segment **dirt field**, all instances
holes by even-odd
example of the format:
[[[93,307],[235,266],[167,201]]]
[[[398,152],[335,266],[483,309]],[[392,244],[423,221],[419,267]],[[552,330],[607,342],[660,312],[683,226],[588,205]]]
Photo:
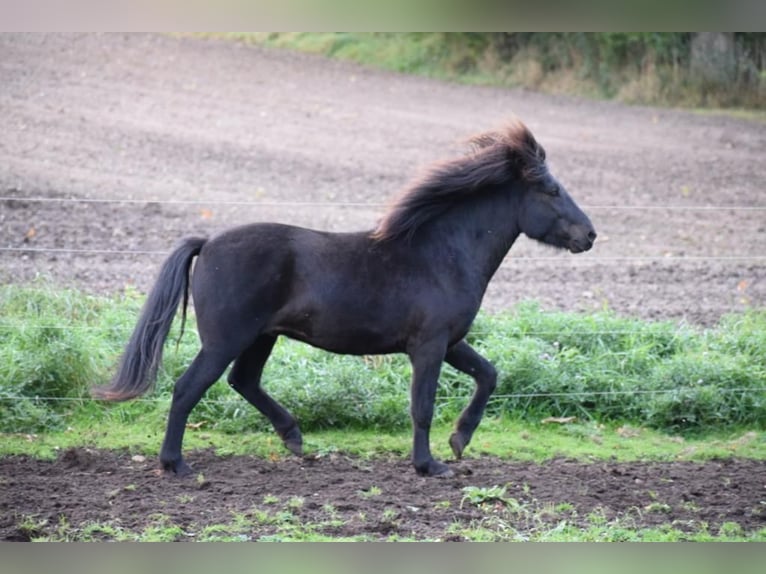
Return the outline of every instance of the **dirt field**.
[[[484,307],[497,310],[533,296],[549,307],[569,309],[609,308],[650,318],[668,318],[708,324],[726,312],[764,303],[766,296],[765,125],[736,119],[547,96],[520,91],[462,86],[368,70],[353,65],[232,43],[154,36],[0,36],[0,125],[0,194],[20,200],[1,202],[0,247],[167,252],[178,237],[258,220],[275,220],[331,230],[369,229],[380,216],[384,205],[420,168],[461,151],[460,142],[469,135],[495,127],[514,114],[526,121],[546,148],[552,170],[589,213],[601,237],[595,249],[581,257],[555,253],[520,240],[490,286]],[[55,281],[108,292],[132,283],[143,290],[151,283],[162,254],[110,254],[4,251],[0,279],[19,281],[42,275]],[[30,202],[23,198],[133,200],[137,203]],[[311,205],[270,205],[285,202],[307,202]],[[200,201],[190,205],[158,202]],[[701,209],[722,205],[739,209]]]
[[[0,517],[0,540],[22,540],[29,537],[55,533],[62,515],[72,526],[100,522],[139,532],[152,525],[172,524],[181,527],[178,539],[194,539],[209,525],[231,525],[229,532],[237,532],[244,539],[257,539],[284,532],[286,525],[314,525],[318,534],[341,537],[363,535],[377,540],[397,536],[421,539],[461,540],[454,527],[484,524],[495,530],[503,521],[523,536],[550,529],[563,521],[584,527],[595,525],[594,514],[606,522],[618,518],[625,527],[671,524],[681,530],[697,530],[703,522],[714,535],[725,522],[737,522],[746,532],[762,528],[766,522],[763,515],[764,462],[732,459],[702,463],[608,463],[586,464],[556,459],[543,465],[495,460],[489,457],[466,460],[457,465],[458,477],[447,479],[419,478],[403,459],[365,461],[334,455],[307,462],[293,457],[275,462],[249,457],[218,457],[208,452],[197,452],[189,458],[204,480],[160,479],[153,461],[135,461],[130,455],[80,449],[66,451],[55,461],[42,461],[21,457],[0,458]],[[465,486],[490,487],[507,484],[504,496],[475,504],[466,498]],[[35,515],[39,530],[20,530],[16,525],[21,516]],[[249,523],[238,531],[235,525],[238,514]]]
[[[364,69],[354,65],[233,43],[150,35],[0,36],[0,282],[27,282],[37,277],[98,292],[116,292],[129,285],[147,290],[163,255],[181,235],[214,232],[240,223],[271,220],[339,231],[371,228],[389,200],[424,165],[460,152],[465,137],[496,126],[514,114],[523,119],[546,148],[551,169],[590,215],[601,237],[592,251],[582,256],[559,254],[520,239],[496,276],[485,298],[485,309],[498,310],[532,297],[549,309],[586,310],[607,307],[623,314],[711,325],[724,313],[763,305],[766,300],[766,125],[727,117],[541,95],[524,91],[462,86]],[[266,494],[306,497],[301,516],[333,503],[345,517],[365,510],[370,520],[362,525],[352,520],[337,533],[397,533],[444,537],[446,524],[486,516],[479,508],[459,508],[463,485],[528,484],[529,491],[508,494],[531,501],[573,502],[580,518],[598,506],[611,515],[629,515],[642,522],[700,519],[716,524],[733,519],[749,529],[765,525],[756,510],[763,499],[763,463],[741,461],[695,465],[582,465],[560,461],[539,467],[487,459],[471,461],[473,474],[446,481],[423,481],[400,460],[373,462],[374,472],[358,461],[324,459],[304,469],[299,461],[272,463],[249,459],[214,460],[208,452],[195,454],[210,486],[188,494],[195,502],[163,508],[185,526],[224,520],[230,511],[248,509]],[[128,526],[195,486],[154,477],[152,463],[137,465],[121,454],[81,452],[52,463],[13,458],[0,461],[0,539],[20,537],[8,517],[33,514],[70,520],[116,520]],[[378,508],[396,506],[398,517],[374,526]],[[657,513],[640,511],[652,503],[648,491],[671,509]],[[380,498],[355,495],[372,484],[384,489]],[[449,499],[448,510],[433,504]]]

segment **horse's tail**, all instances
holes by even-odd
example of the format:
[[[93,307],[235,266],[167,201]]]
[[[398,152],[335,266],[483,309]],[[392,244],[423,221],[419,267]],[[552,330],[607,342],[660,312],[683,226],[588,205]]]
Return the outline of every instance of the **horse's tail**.
[[[90,392],[95,398],[110,401],[122,401],[132,399],[146,392],[155,382],[162,355],[163,347],[178,307],[183,297],[182,318],[182,330],[185,322],[189,293],[189,285],[190,269],[193,258],[199,254],[207,239],[199,237],[185,238],[163,264],[158,277],[144,305],[136,326],[126,347],[115,376],[108,385],[93,387]]]

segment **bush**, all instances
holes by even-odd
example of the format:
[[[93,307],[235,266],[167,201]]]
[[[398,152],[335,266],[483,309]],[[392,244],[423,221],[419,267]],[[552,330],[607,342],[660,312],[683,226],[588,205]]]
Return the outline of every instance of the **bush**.
[[[73,400],[85,396],[88,386],[101,377],[106,370],[110,347],[104,344],[101,333],[90,329],[89,325],[101,318],[106,306],[116,304],[105,299],[85,297],[79,293],[65,290],[29,289],[6,286],[0,289],[0,314],[3,318],[0,328],[0,432],[34,432],[61,426],[60,412],[71,407]]]
[[[718,107],[743,107],[763,110],[766,100],[766,33],[642,33],[630,32],[607,33],[560,32],[552,33],[461,33],[312,33],[236,34],[237,38],[343,58],[392,70],[472,83],[520,86],[551,92],[620,99],[631,103]]]

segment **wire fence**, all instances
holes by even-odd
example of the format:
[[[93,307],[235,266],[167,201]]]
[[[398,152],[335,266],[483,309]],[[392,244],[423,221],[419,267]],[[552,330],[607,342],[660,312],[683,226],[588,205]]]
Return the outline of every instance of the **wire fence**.
[[[676,262],[680,260],[697,262],[708,261],[727,262],[766,261],[766,256],[762,255],[654,255],[628,256],[585,256],[581,255],[576,258],[557,256],[546,256],[528,255],[526,256],[510,256],[514,262],[525,262],[552,261],[576,265],[599,263],[645,262],[649,261],[656,262]],[[0,252],[19,253],[39,253],[62,254],[137,256],[143,255],[156,256],[167,256],[172,252],[168,250],[127,250],[105,249],[63,248],[29,247],[0,247]]]
[[[132,332],[132,327],[128,326],[116,329],[112,327],[56,325],[12,322],[0,322],[0,330],[16,330],[30,328],[44,330],[71,330],[111,332],[119,331],[128,333]],[[506,332],[506,335],[531,336],[555,336],[565,334],[569,336],[579,335],[586,336],[596,335],[600,336],[607,335],[611,336],[618,335],[629,335],[634,334],[638,331],[632,330],[589,330],[585,331],[567,330],[565,333],[561,331],[552,331],[520,330],[518,331]],[[487,336],[493,333],[489,331],[476,331],[470,330],[469,336]],[[192,334],[198,334],[196,330],[187,328],[185,332]]]
[[[349,201],[269,201],[258,200],[242,201],[197,199],[185,200],[119,198],[115,199],[97,198],[0,196],[0,202],[92,204],[105,204],[189,206],[204,206],[261,207],[292,208],[298,207],[325,208],[331,209],[339,207],[358,208],[382,208],[388,203]],[[574,266],[638,262],[675,263],[679,261],[698,262],[710,261],[736,263],[766,261],[766,255],[757,254],[733,255],[706,255],[661,254],[657,255],[619,256],[602,256],[582,255],[576,258],[557,256],[533,255],[511,256],[515,262],[527,263],[534,262],[555,262]],[[126,249],[36,246],[32,245],[0,246],[0,253],[19,254],[81,255],[85,256],[102,255],[131,257],[142,256],[160,257],[167,256],[171,251],[160,249]],[[585,210],[613,210],[694,211],[711,212],[725,210],[729,211],[766,212],[766,206],[756,205],[707,204],[703,205],[613,205],[595,205],[582,205]]]
[[[60,203],[107,204],[143,204],[185,206],[207,206],[211,204],[224,206],[247,207],[325,207],[329,208],[344,207],[378,208],[385,207],[390,203],[382,202],[342,201],[293,201],[231,200],[201,199],[182,200],[143,198],[119,198],[115,199],[97,198],[49,197],[0,196],[0,202]],[[676,204],[663,205],[649,204],[584,204],[580,207],[584,209],[613,210],[630,210],[717,211],[721,210],[734,211],[766,211],[766,206],[755,205],[719,204],[692,205]]]
[[[566,398],[600,396],[660,395],[673,394],[688,389],[682,388],[674,388],[670,389],[646,389],[624,390],[560,392],[540,392],[493,394],[488,401],[495,402],[511,399],[542,398]],[[28,400],[56,402],[89,402],[95,400],[89,397],[75,397],[8,395],[0,396],[0,401],[9,401]],[[753,394],[766,392],[766,387],[759,387],[755,388],[725,388],[715,389],[718,394]],[[144,397],[133,398],[130,402],[157,404],[171,402],[171,395],[167,396],[155,398]],[[443,403],[454,401],[465,401],[469,399],[469,395],[464,394],[460,395],[443,395],[436,398]],[[210,404],[229,404],[232,399],[246,401],[241,397],[232,393],[231,399],[214,399],[206,398],[200,399]]]
[[[243,207],[326,207],[377,208],[387,205],[386,203],[349,201],[268,201],[258,200],[242,201],[194,199],[184,200],[141,198],[121,198],[113,199],[90,197],[28,197],[0,195],[0,202],[94,204],[105,204],[191,206],[215,205]],[[675,264],[682,261],[701,263],[707,262],[754,263],[766,262],[766,255],[757,254],[737,255],[685,255],[664,254],[660,255],[616,256],[595,256],[581,255],[576,258],[558,256],[534,255],[510,256],[515,263],[554,262],[558,264],[575,265],[611,264],[648,262]],[[15,254],[38,254],[102,255],[132,257],[148,256],[153,257],[165,257],[172,251],[161,249],[125,249],[25,246],[0,246],[0,253]],[[584,205],[585,209],[624,210],[715,211],[725,210],[761,212],[766,210],[766,206],[754,205],[709,204],[705,205]],[[71,326],[49,325],[31,325],[35,329],[71,329]],[[0,324],[0,331],[18,327],[17,325]],[[619,334],[611,331],[599,334]],[[81,326],[77,329],[91,329]]]
[[[374,202],[342,201],[240,201],[195,199],[189,200],[143,199],[128,199],[0,196],[0,202],[79,204],[87,205],[98,204],[193,206],[261,207],[288,208],[304,207],[311,208],[381,208],[390,204]],[[635,256],[580,256],[576,258],[531,255],[513,257],[514,262],[552,261],[577,265],[634,262],[664,262],[675,263],[679,261],[702,262],[766,262],[766,255],[753,254],[749,255],[657,255]],[[666,389],[607,390],[601,391],[593,390],[570,392],[527,392],[496,394],[491,397],[490,402],[494,402],[512,399],[563,398],[573,399],[600,396],[641,395],[660,395],[677,393],[687,388]],[[0,247],[1,253],[18,254],[22,253],[128,256],[165,256],[169,254],[169,250],[80,248],[21,246]],[[582,205],[585,210],[616,210],[709,212],[724,211],[751,212],[766,212],[766,206],[756,205],[679,205],[596,205]],[[0,323],[0,331],[4,331],[23,328],[115,332],[114,328],[94,326],[77,326],[25,323]],[[54,402],[81,402],[93,400],[87,397],[68,397],[5,395],[0,397],[3,402],[33,399]],[[590,330],[586,331],[566,331],[565,336],[628,336],[636,333],[632,330]],[[766,392],[766,387],[744,388],[722,388],[715,391],[726,394],[752,394]],[[533,330],[510,334],[521,336],[559,336],[561,332]],[[439,396],[439,402],[464,401],[468,399],[466,395]],[[156,398],[139,398],[134,400],[141,402],[152,403],[170,402],[170,397]],[[210,403],[223,404],[232,400],[202,399]],[[487,336],[489,332],[476,331],[469,334],[476,337]],[[133,330],[131,325],[117,330],[127,333]]]

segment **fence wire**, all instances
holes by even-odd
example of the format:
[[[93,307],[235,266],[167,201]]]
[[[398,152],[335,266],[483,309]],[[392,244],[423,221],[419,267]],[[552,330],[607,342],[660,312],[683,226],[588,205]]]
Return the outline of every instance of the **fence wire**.
[[[107,204],[140,204],[184,206],[208,206],[212,204],[223,206],[256,207],[324,207],[331,208],[338,207],[377,208],[386,207],[390,203],[382,202],[344,201],[295,201],[227,200],[199,199],[183,200],[120,198],[116,199],[98,198],[49,197],[0,196],[0,202],[60,203]],[[724,204],[688,205],[675,204],[663,205],[639,204],[635,205],[595,204],[583,204],[580,208],[587,209],[610,210],[634,210],[713,211],[721,210],[736,211],[766,211],[766,206],[755,205],[753,206]]]
[[[644,389],[617,391],[590,391],[564,392],[541,392],[519,393],[495,394],[490,397],[489,402],[495,402],[508,399],[574,397],[601,396],[650,395],[671,394],[689,390],[689,388],[675,388],[671,389]],[[10,395],[4,395],[0,397],[0,402],[27,400],[58,402],[102,402],[89,397],[61,397]],[[723,394],[733,394],[737,393],[752,394],[766,392],[766,387],[760,388],[724,388],[716,389],[716,392]],[[231,399],[209,399],[204,397],[199,401],[211,404],[227,404],[234,400],[248,404],[245,399],[236,395],[232,395]],[[469,394],[463,395],[439,395],[436,402],[467,401],[471,398]],[[138,402],[159,404],[170,402],[171,396],[159,398],[147,398],[143,397],[131,399],[131,402]]]
[[[0,202],[84,204],[166,205],[171,206],[205,206],[291,208],[299,207],[320,208],[383,208],[390,204],[379,202],[337,201],[244,201],[196,199],[188,200],[131,199],[127,198],[115,199],[97,198],[0,196]],[[515,262],[553,261],[570,264],[591,264],[652,261],[674,263],[679,261],[756,262],[766,261],[766,256],[760,255],[704,256],[686,255],[659,255],[655,256],[618,256],[565,258],[553,256],[540,256],[512,257]],[[166,250],[67,248],[55,248],[23,246],[11,247],[0,247],[0,252],[15,254],[27,253],[89,255],[146,256],[166,256],[171,252]],[[617,391],[540,392],[495,394],[490,399],[490,403],[512,399],[605,396],[614,396],[638,394],[647,395],[657,395],[677,393],[688,388],[642,389]],[[627,210],[708,212],[725,211],[765,212],[766,206],[724,205],[613,205],[594,204],[581,206],[587,210]],[[604,331],[534,331],[510,333],[509,336],[553,336],[594,335],[598,336],[631,335],[636,331],[624,330],[608,330]],[[72,330],[115,331],[115,328],[58,325],[14,324],[0,324],[0,331],[23,328]],[[60,402],[84,402],[94,400],[87,397],[64,397],[5,395],[0,397],[1,402],[25,400]],[[750,394],[766,392],[766,387],[718,389],[717,392],[728,394]],[[438,396],[438,402],[465,401],[469,399],[468,395]],[[158,398],[136,398],[135,402],[156,403],[170,402],[170,397]],[[230,399],[202,399],[209,404],[225,404],[235,400],[245,400],[235,396]],[[470,332],[470,336],[487,336],[490,332]],[[117,330],[128,333],[133,328],[125,327]]]
[[[579,265],[591,263],[606,263],[643,262],[647,261],[662,262],[692,261],[697,262],[705,261],[732,262],[755,261],[766,261],[766,256],[760,255],[733,255],[729,256],[701,255],[657,255],[635,256],[580,256],[573,258],[558,256],[510,256],[514,263],[525,263],[541,261],[552,261],[574,265]],[[19,253],[40,253],[63,254],[136,256],[140,255],[161,256],[168,256],[172,251],[160,250],[124,250],[102,249],[63,248],[27,247],[0,247],[0,252]]]

